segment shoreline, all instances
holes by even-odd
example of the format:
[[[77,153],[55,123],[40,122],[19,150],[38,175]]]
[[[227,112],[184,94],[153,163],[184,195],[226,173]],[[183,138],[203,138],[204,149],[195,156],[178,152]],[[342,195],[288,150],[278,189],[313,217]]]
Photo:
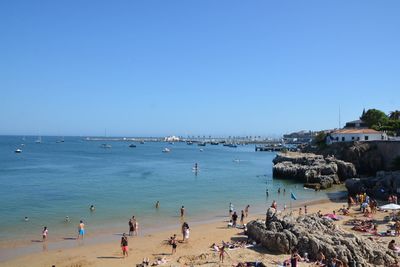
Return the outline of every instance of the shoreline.
[[[15,244],[10,247],[3,248],[3,243],[0,250],[0,262],[3,263],[11,262],[32,255],[36,255],[44,253],[53,253],[57,251],[63,251],[74,250],[78,244],[78,246],[83,245],[92,247],[93,246],[101,246],[115,244],[115,240],[121,237],[123,231],[117,228],[110,232],[90,235],[82,242],[75,240],[71,238],[67,239],[59,239],[55,241],[37,242],[40,241],[30,242],[26,245]],[[298,207],[301,207],[306,204],[311,207],[317,205],[333,203],[338,200],[342,200],[346,192],[340,191],[333,193],[337,197],[328,197],[312,200],[300,200],[292,201],[292,210]],[[133,239],[142,239],[142,238],[169,232],[173,231],[177,232],[183,219],[178,222],[161,228],[159,227],[154,229],[150,228],[144,229],[143,231],[139,228],[140,233],[138,237],[133,237]],[[195,228],[209,228],[221,223],[226,225],[230,218],[227,216],[217,216],[210,219],[204,220],[191,221],[190,218],[187,218],[190,225]],[[266,209],[273,200],[271,197],[264,210],[256,209],[253,212],[250,207],[250,219],[264,219]],[[283,211],[283,204],[279,203],[280,210]],[[286,213],[291,209],[287,206]]]

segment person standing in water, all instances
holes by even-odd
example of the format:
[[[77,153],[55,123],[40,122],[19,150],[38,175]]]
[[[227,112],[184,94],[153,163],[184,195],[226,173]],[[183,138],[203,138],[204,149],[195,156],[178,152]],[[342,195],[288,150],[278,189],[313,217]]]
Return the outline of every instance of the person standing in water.
[[[134,231],[134,227],[132,219],[130,219],[128,223],[129,227],[129,236],[132,236]]]
[[[185,216],[185,209],[183,205],[180,210],[180,216],[183,217]]]
[[[90,206],[90,210],[91,212],[95,211],[95,206],[93,205]]]
[[[125,233],[123,233],[123,237],[122,235],[120,246],[121,245],[123,255],[124,259],[126,257],[128,257],[128,239]]]
[[[247,205],[245,208],[244,213],[245,211],[245,217],[249,217],[248,216],[250,205]]]
[[[84,239],[85,231],[85,225],[81,219],[80,222],[80,223],[78,227],[78,236],[77,241],[81,236],[82,241]]]
[[[158,209],[160,207],[160,203],[157,199],[156,205],[155,203],[155,208]]]
[[[266,197],[269,197],[269,190],[270,189],[266,188]]]
[[[230,201],[229,208],[229,215],[231,218],[232,215],[232,211],[233,213],[234,207],[233,205]]]
[[[45,226],[42,232],[42,239],[44,243],[47,239],[48,234],[48,230],[46,226]]]

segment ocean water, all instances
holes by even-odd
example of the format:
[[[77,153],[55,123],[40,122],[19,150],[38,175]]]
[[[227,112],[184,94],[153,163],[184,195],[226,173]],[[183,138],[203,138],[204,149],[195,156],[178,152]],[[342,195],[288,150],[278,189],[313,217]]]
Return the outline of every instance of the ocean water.
[[[11,239],[25,239],[35,235],[40,237],[41,230],[44,225],[48,226],[51,234],[57,233],[61,236],[76,236],[76,227],[80,219],[85,220],[88,234],[127,228],[127,222],[132,215],[137,216],[141,229],[153,229],[179,223],[179,208],[184,205],[187,213],[186,220],[193,222],[213,220],[227,216],[230,201],[239,212],[248,204],[252,205],[250,211],[264,211],[274,198],[282,206],[284,202],[289,206],[290,192],[294,192],[300,200],[323,198],[327,193],[306,190],[300,185],[289,181],[272,179],[272,163],[275,153],[269,152],[255,152],[254,145],[240,146],[236,148],[208,145],[204,147],[182,143],[155,143],[136,144],[137,148],[128,148],[129,142],[107,142],[113,145],[111,149],[100,148],[102,142],[85,141],[78,137],[66,137],[64,143],[57,143],[58,137],[42,137],[42,143],[38,144],[34,142],[37,137],[26,137],[24,141],[20,136],[0,136],[0,241]],[[17,154],[13,152],[22,142],[26,145],[22,147],[23,153]],[[279,187],[286,189],[286,194],[276,194]],[[197,161],[200,172],[193,172],[192,168]],[[161,153],[164,147],[171,148],[171,153]],[[156,210],[153,205],[160,200],[160,209]],[[97,209],[91,213],[89,207],[92,203]],[[66,216],[70,216],[70,223],[63,222]],[[29,217],[29,222],[24,221],[25,216]],[[264,193],[269,188],[269,197]]]

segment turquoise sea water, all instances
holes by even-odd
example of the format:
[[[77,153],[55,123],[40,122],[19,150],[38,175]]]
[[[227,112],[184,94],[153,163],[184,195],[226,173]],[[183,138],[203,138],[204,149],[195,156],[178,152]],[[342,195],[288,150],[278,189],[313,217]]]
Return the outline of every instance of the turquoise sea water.
[[[77,224],[81,218],[86,222],[89,235],[95,232],[105,232],[109,229],[126,228],[129,219],[133,214],[138,218],[141,229],[162,227],[179,222],[179,208],[184,205],[187,212],[186,220],[190,222],[212,220],[227,215],[230,201],[240,213],[247,203],[251,205],[250,211],[262,211],[276,198],[281,206],[284,202],[289,206],[289,192],[293,191],[300,200],[312,199],[325,197],[325,193],[305,190],[299,185],[286,181],[272,179],[272,160],[276,154],[269,152],[254,152],[254,145],[241,146],[234,148],[208,145],[204,147],[182,143],[154,143],[136,144],[137,148],[128,148],[129,142],[110,142],[112,149],[100,148],[101,142],[85,141],[77,137],[66,137],[64,143],[57,143],[58,137],[43,137],[41,145],[34,143],[36,137],[17,137],[1,136],[0,144],[0,241],[10,239],[23,239],[35,235],[40,237],[42,226],[47,225],[52,236],[56,233],[67,236],[75,236]],[[22,147],[23,153],[17,154],[13,152],[22,142],[26,145]],[[196,175],[191,169],[197,161],[200,170]],[[276,195],[279,187],[286,188],[286,194]],[[162,205],[157,211],[153,205],[158,199]],[[171,148],[171,153],[161,153],[164,147]],[[96,212],[90,212],[89,207],[93,203],[96,207]],[[265,187],[269,188],[270,196],[266,200]],[[66,215],[72,219],[70,223],[63,222]],[[23,220],[24,216],[30,217],[28,223]]]

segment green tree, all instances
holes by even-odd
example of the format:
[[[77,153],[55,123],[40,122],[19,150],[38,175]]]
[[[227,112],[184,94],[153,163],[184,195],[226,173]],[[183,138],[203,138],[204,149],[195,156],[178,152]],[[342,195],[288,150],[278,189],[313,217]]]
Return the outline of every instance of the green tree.
[[[318,133],[315,137],[313,141],[315,145],[316,145],[320,148],[322,148],[326,146],[326,137],[327,137],[326,133],[321,131],[321,132]]]
[[[396,110],[389,113],[389,119],[394,120],[400,120],[400,111],[398,110]]]
[[[379,130],[387,124],[388,120],[388,119],[387,115],[383,112],[379,110],[375,109],[370,109],[364,113],[360,118],[362,120],[371,128],[378,130]]]

